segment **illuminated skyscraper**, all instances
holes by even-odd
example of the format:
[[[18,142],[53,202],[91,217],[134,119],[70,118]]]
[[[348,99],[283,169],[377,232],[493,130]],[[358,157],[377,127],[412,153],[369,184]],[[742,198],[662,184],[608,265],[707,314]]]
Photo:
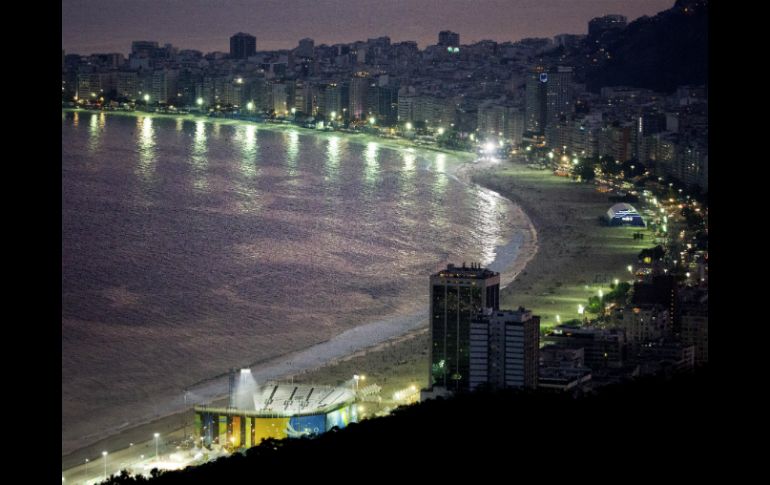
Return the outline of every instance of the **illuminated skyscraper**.
[[[571,114],[573,110],[573,86],[572,81],[573,73],[573,69],[569,67],[560,66],[549,71],[546,86],[546,100],[547,122],[549,124],[557,122],[562,117]]]
[[[446,269],[432,275],[430,281],[431,306],[430,311],[430,332],[431,336],[429,388],[437,386],[453,391],[469,390],[470,362],[470,333],[471,323],[483,309],[499,310],[500,274],[473,264],[469,269],[463,264],[462,268],[449,264]]]
[[[543,67],[537,65],[528,75],[526,82],[525,115],[525,130],[531,133],[543,135],[546,121],[546,103],[548,76]]]

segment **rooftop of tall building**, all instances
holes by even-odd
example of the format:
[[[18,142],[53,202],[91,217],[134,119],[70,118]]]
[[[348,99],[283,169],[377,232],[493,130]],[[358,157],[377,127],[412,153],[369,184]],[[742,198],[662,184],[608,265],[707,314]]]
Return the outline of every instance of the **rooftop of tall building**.
[[[439,271],[431,276],[435,278],[451,278],[474,279],[487,279],[495,276],[499,276],[499,273],[482,267],[479,263],[471,263],[471,267],[467,267],[465,262],[463,262],[462,266],[458,267],[453,264],[447,264],[446,269]]]

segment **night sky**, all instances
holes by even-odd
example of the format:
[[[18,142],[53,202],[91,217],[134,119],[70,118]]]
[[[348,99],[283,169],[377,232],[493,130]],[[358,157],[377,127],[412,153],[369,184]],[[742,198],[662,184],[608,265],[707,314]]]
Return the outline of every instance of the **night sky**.
[[[206,52],[229,50],[229,37],[240,30],[257,36],[257,50],[289,49],[295,47],[299,38],[312,37],[317,45],[348,42],[386,35],[393,41],[416,40],[421,48],[436,43],[439,30],[452,30],[460,33],[461,43],[466,44],[479,40],[514,41],[527,37],[550,37],[562,33],[586,34],[590,18],[610,14],[623,14],[631,21],[643,15],[653,15],[674,5],[673,0],[336,0],[62,0],[62,47],[68,53],[122,52],[128,54],[132,40],[151,40]]]

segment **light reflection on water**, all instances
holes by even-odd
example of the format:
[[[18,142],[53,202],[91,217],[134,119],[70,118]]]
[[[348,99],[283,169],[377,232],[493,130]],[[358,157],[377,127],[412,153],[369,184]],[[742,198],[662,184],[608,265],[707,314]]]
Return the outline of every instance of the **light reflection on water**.
[[[330,177],[335,175],[338,169],[340,161],[340,154],[341,150],[340,145],[340,136],[331,136],[328,140],[326,155],[326,163],[325,167],[327,176]]]
[[[375,142],[369,142],[366,147],[365,158],[365,179],[367,186],[371,186],[376,181],[379,166],[377,157],[379,149],[379,145]]]
[[[499,197],[486,189],[480,187],[476,189],[477,195],[477,206],[479,226],[479,237],[477,243],[482,250],[482,259],[489,262],[495,258],[495,242],[494,237],[501,230],[499,216]]]
[[[99,141],[101,136],[101,132],[104,128],[104,124],[99,122],[99,114],[93,113],[90,118],[89,125],[89,139],[88,148],[89,152],[95,152],[99,147]],[[104,117],[103,112],[100,116]]]
[[[242,133],[241,142],[242,155],[240,167],[242,173],[247,179],[251,179],[255,177],[257,173],[256,167],[257,157],[257,131],[256,126],[252,125],[238,126],[239,133]]]
[[[137,117],[138,151],[139,157],[138,174],[146,183],[152,180],[155,165],[155,151],[156,147],[152,116]]]
[[[505,229],[500,223],[501,204],[496,198],[452,179],[447,171],[453,156],[426,151],[392,150],[373,140],[263,128],[253,124],[221,126],[200,120],[180,122],[169,118],[107,116],[104,125],[78,130],[76,113],[62,120],[62,257],[62,353],[63,439],[153,413],[151,403],[174,396],[178,389],[237,366],[307,346],[328,338],[346,328],[380,318],[421,310],[427,302],[427,277],[441,260],[489,262],[494,256],[494,242]],[[91,150],[92,137],[99,140],[98,150]]]
[[[206,173],[208,165],[207,150],[207,137],[206,133],[207,123],[201,119],[195,122],[195,130],[194,141],[192,145],[192,156],[191,156],[193,179],[193,185],[197,190],[205,191],[208,187],[208,182],[206,177]],[[219,130],[215,130],[215,136],[218,136]],[[214,124],[214,127],[219,127],[219,124]]]
[[[416,158],[414,154],[409,152],[403,151],[402,155],[404,162],[404,172],[409,175],[413,175],[415,168],[415,164]]]

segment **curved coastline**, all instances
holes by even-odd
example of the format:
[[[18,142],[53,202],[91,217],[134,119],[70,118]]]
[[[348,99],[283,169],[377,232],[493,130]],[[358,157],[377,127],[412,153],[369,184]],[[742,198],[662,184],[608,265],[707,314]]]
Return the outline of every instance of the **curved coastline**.
[[[470,153],[427,147],[416,147],[406,140],[381,138],[364,134],[351,134],[343,132],[321,132],[292,125],[272,124],[190,115],[176,115],[136,112],[100,112],[87,110],[63,109],[62,111],[125,116],[148,116],[227,124],[253,124],[262,129],[281,130],[296,130],[323,137],[348,135],[349,142],[362,144],[374,141],[386,148],[398,150],[413,150],[438,151],[450,154],[460,161],[447,164],[447,173],[467,185],[477,185],[493,197],[499,198],[507,206],[506,217],[506,243],[495,246],[495,259],[487,266],[501,273],[501,287],[507,287],[527,265],[538,251],[536,227],[518,204],[494,191],[472,181],[473,174],[493,166],[492,162],[470,163],[475,157]],[[261,362],[250,365],[257,380],[272,380],[287,379],[296,375],[312,371],[381,347],[385,344],[425,333],[428,310],[427,305],[416,313],[392,316],[349,329],[323,342]],[[165,410],[145,420],[122,424],[67,443],[62,449],[63,464],[82,451],[98,443],[117,437],[126,432],[161,420],[180,416],[188,407],[190,402],[184,403],[182,395],[168,404]],[[227,376],[220,375],[201,382],[188,389],[196,402],[211,402],[222,398],[227,393]]]

